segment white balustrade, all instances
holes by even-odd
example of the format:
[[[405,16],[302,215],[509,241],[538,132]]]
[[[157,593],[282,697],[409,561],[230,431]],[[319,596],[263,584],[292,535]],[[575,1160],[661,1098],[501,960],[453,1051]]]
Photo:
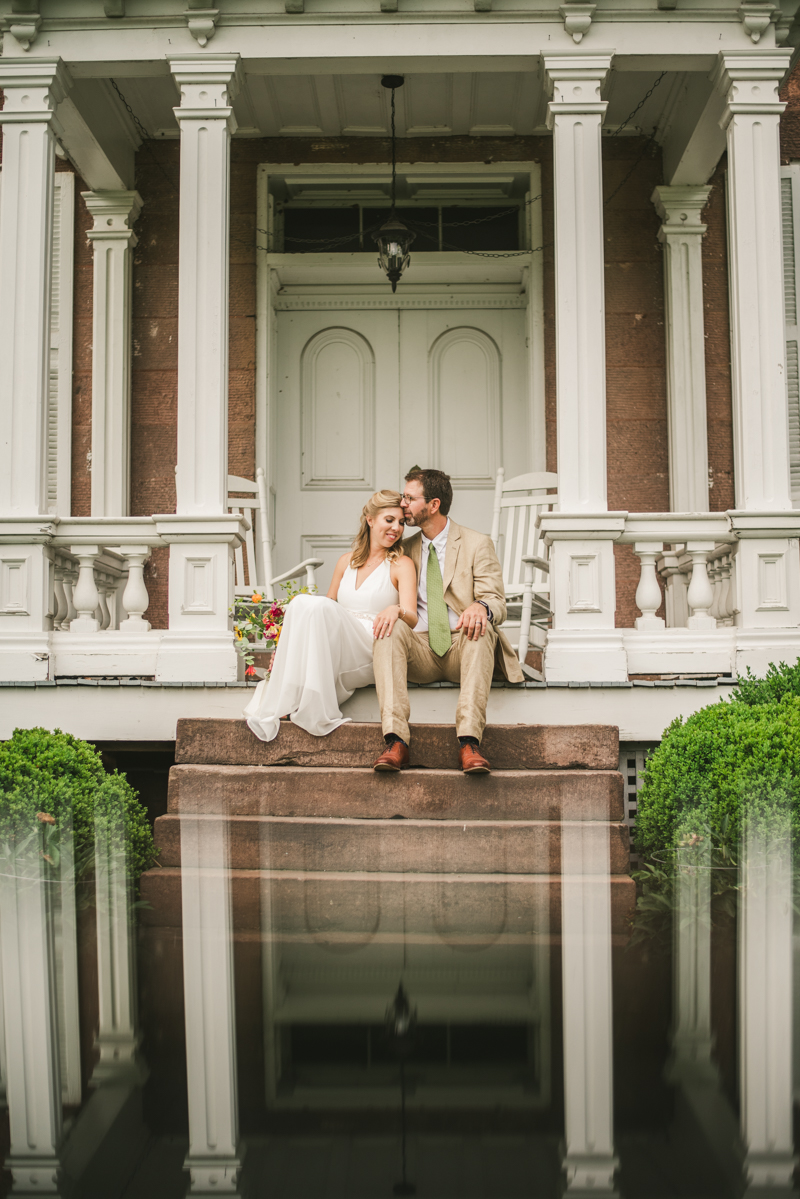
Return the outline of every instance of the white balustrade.
[[[641,574],[635,597],[637,606],[643,615],[636,619],[635,626],[639,630],[657,631],[665,628],[664,618],[657,617],[656,613],[662,602],[662,595],[656,571],[656,561],[660,556],[663,546],[646,543],[634,543],[634,551],[641,561]]]
[[[54,588],[55,608],[53,620],[54,629],[60,630],[65,627],[65,621],[68,626],[68,619],[69,605],[65,587],[66,577],[69,571],[63,558],[56,557],[54,568]]]
[[[687,595],[687,599],[691,614],[687,623],[690,629],[701,630],[716,629],[716,621],[710,614],[710,609],[714,599],[714,592],[708,574],[707,563],[708,555],[714,548],[714,542],[687,542],[687,552],[690,556],[692,564],[692,572]]]
[[[128,568],[127,583],[122,598],[122,606],[127,614],[126,619],[120,623],[120,629],[130,633],[149,632],[151,627],[144,619],[144,613],[149,605],[149,597],[144,580],[144,565],[150,554],[150,548],[146,546],[132,546],[125,549],[125,557]]]
[[[79,563],[78,581],[73,591],[73,601],[78,615],[70,624],[71,634],[98,632],[100,627],[96,614],[100,601],[94,570],[96,559],[100,553],[100,546],[73,546],[72,551]]]

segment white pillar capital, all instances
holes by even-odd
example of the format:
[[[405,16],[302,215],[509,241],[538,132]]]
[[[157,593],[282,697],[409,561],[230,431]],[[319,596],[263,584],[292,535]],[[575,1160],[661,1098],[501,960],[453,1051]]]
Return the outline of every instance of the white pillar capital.
[[[778,118],[787,105],[780,101],[778,88],[790,66],[791,52],[787,50],[772,49],[763,51],[754,51],[732,54],[720,53],[714,76],[715,86],[725,95],[726,105],[720,124],[724,130],[736,115],[773,115]]]
[[[139,216],[144,202],[136,191],[91,191],[80,193],[94,221],[93,229],[87,232],[87,238],[94,243],[103,240],[112,241],[121,240],[135,248],[137,240],[132,228]]]
[[[235,54],[213,56],[178,56],[170,59],[170,69],[181,92],[181,105],[173,110],[179,123],[189,119],[225,119],[230,135],[236,130],[237,124],[230,104],[240,88],[241,71],[239,56]]]
[[[658,235],[661,242],[674,235],[691,235],[702,237],[708,227],[702,221],[702,212],[708,201],[712,188],[708,186],[661,186],[655,187],[651,200],[663,223]]]
[[[5,94],[5,105],[0,114],[0,124],[5,125],[17,123],[29,124],[33,122],[52,123],[57,105],[64,99],[72,85],[70,73],[60,58],[48,59],[27,59],[2,58],[0,62],[0,86]]]
[[[584,114],[593,112],[603,116],[608,104],[601,99],[601,89],[612,63],[612,55],[586,55],[544,56],[544,71],[551,100],[548,105],[548,127],[552,128],[554,117],[559,114]]]

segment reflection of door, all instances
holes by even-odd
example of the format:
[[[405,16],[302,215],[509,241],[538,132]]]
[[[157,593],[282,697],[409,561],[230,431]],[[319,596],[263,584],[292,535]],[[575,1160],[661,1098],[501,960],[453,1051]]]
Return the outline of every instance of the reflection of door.
[[[378,488],[401,488],[404,473],[413,465],[438,466],[452,476],[454,487],[453,517],[470,526],[490,530],[494,477],[500,464],[512,475],[527,469],[529,440],[524,310],[473,309],[456,310],[366,310],[279,312],[278,327],[276,573],[307,556],[323,558],[326,568],[319,573],[320,590],[326,590],[335,559],[349,546],[364,501]]]

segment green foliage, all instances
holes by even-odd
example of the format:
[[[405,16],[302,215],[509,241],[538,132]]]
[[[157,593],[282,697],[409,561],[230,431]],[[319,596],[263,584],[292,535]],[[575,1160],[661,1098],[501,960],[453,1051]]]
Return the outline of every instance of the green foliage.
[[[800,696],[787,692],[779,702],[722,701],[699,711],[684,722],[679,718],[670,725],[662,742],[648,762],[644,784],[638,799],[635,846],[646,861],[663,860],[686,834],[705,829],[718,836],[724,832],[733,844],[738,843],[744,810],[771,815],[788,809],[796,830],[800,808]]]
[[[800,696],[800,660],[791,667],[782,661],[778,667],[771,663],[763,680],[755,677],[748,666],[747,677],[739,680],[737,688],[732,691],[731,696],[734,702],[739,702],[752,706],[768,703],[779,702],[787,695]]]
[[[123,836],[132,873],[137,876],[152,865],[155,851],[146,812],[124,774],[105,772],[99,752],[91,745],[58,730],[16,729],[10,740],[0,743],[0,825],[5,839],[28,837],[44,812],[55,819],[55,827],[60,830],[72,824],[76,870],[79,875],[92,868],[94,857],[95,822],[101,819],[114,836]]]

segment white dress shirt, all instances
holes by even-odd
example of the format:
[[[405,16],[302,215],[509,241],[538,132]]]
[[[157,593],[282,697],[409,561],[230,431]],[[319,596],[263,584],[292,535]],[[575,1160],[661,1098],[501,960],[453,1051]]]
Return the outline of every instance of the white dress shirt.
[[[449,518],[444,528],[432,541],[421,532],[422,541],[417,599],[417,610],[418,620],[414,632],[427,632],[429,627],[428,622],[427,597],[427,567],[430,544],[434,545],[441,573],[443,579],[447,542],[450,526]],[[448,617],[451,631],[455,629],[458,619],[457,615],[448,605]]]

